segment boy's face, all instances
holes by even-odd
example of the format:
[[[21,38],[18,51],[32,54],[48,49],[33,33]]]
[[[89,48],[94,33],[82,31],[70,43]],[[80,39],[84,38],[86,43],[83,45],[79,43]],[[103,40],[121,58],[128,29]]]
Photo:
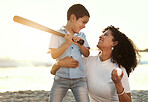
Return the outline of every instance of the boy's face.
[[[87,16],[85,16],[76,20],[76,16],[72,23],[72,29],[74,33],[79,33],[81,29],[85,28],[85,26],[89,20],[89,17]]]

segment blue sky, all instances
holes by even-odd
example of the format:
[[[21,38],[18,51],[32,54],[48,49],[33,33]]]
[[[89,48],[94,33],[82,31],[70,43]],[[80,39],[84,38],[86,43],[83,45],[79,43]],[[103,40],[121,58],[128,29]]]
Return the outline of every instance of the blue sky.
[[[66,24],[66,17],[67,9],[72,5],[76,3],[81,3],[87,8],[90,13],[90,19],[85,29],[81,30],[86,34],[90,47],[96,49],[96,45],[99,37],[102,33],[101,30],[109,25],[114,25],[115,27],[119,27],[122,32],[126,34],[129,38],[133,40],[139,49],[143,49],[148,48],[148,32],[147,28],[148,20],[148,5],[147,7],[148,1],[146,0],[0,0],[0,10],[1,14],[0,19],[0,56],[1,57],[23,58],[34,58],[34,59],[38,58],[45,57],[47,52],[50,39],[50,34],[45,32],[41,31],[13,22],[13,16],[17,15],[31,20],[39,23],[48,27],[58,30],[61,26]]]

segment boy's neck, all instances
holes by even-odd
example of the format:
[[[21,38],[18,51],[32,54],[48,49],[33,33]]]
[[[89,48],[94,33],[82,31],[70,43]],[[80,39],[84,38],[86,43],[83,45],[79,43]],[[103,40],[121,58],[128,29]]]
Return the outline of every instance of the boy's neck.
[[[72,35],[74,35],[74,33],[70,26],[71,25],[66,24],[68,25],[64,26],[68,32]]]

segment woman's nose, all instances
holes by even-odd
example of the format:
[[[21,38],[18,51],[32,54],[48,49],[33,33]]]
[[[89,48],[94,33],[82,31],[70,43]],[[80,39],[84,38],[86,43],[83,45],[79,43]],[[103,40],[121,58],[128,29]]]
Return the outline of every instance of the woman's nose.
[[[102,38],[102,34],[101,36],[98,37],[101,38]]]

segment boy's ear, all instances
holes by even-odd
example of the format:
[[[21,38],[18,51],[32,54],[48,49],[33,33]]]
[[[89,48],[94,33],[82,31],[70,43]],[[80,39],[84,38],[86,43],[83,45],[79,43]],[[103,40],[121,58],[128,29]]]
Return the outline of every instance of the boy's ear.
[[[76,19],[75,13],[74,15],[73,13],[70,17],[70,21],[75,21]]]

